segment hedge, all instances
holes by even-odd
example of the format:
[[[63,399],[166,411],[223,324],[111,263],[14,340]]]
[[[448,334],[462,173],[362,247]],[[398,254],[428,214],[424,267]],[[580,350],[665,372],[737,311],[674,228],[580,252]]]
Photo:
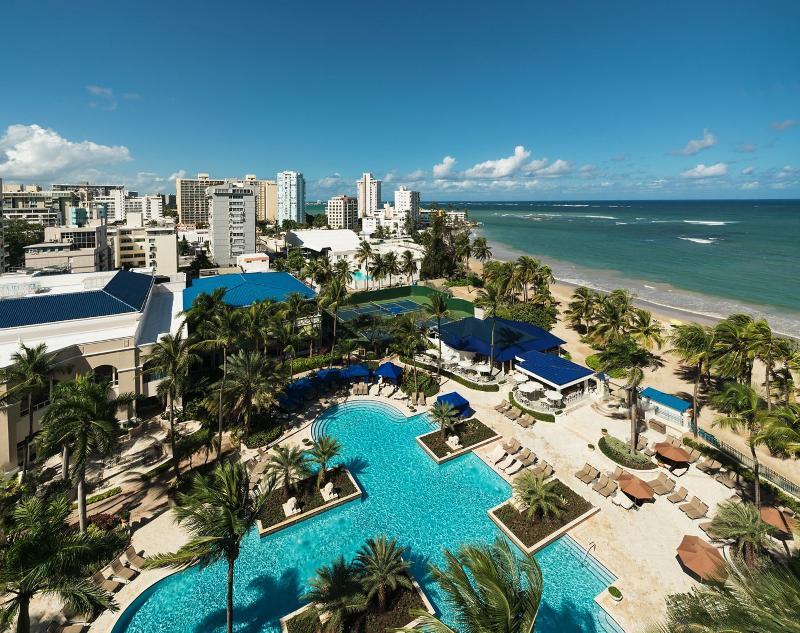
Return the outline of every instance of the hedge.
[[[86,498],[86,506],[91,505],[120,494],[122,490],[121,487],[115,487],[113,488],[98,494],[90,496]]]
[[[513,392],[509,392],[509,401],[514,406],[538,420],[548,422],[555,422],[555,416],[552,414],[537,411],[526,407],[517,402],[514,397]]]
[[[332,352],[330,353],[317,355],[310,357],[298,357],[294,359],[292,366],[293,372],[296,374],[315,369],[326,367],[331,363],[336,364],[340,363],[341,359],[340,355]],[[282,364],[283,366],[289,368],[289,360]]]
[[[499,391],[499,387],[496,383],[486,384],[473,382],[469,380],[442,368],[441,375],[446,376],[458,383],[470,388],[478,391],[493,392]],[[405,363],[434,373],[437,371],[437,367],[415,361],[406,357],[401,357],[400,360]]]
[[[271,443],[280,437],[282,430],[281,425],[276,425],[272,427],[264,429],[260,429],[251,433],[243,443],[250,449],[261,447]]]
[[[585,360],[585,364],[590,368],[596,371],[603,371],[600,362],[598,354],[589,355]],[[627,371],[623,369],[615,369],[613,370],[605,372],[610,378],[619,379],[626,377]]]
[[[627,468],[642,470],[650,470],[658,467],[649,457],[640,452],[632,452],[628,444],[617,438],[612,436],[602,436],[598,443],[598,446],[603,454],[613,461]]]

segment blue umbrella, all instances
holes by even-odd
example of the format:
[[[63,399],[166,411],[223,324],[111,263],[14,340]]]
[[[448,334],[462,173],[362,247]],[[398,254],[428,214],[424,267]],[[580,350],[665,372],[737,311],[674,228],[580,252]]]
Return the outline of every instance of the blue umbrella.
[[[338,368],[333,368],[331,369],[323,369],[317,372],[317,378],[324,381],[329,381],[339,379],[341,372]]]
[[[444,404],[448,404],[460,412],[461,411],[469,406],[469,401],[467,400],[457,392],[450,392],[450,393],[438,396],[436,401]]]
[[[401,367],[391,362],[386,362],[381,364],[376,371],[376,375],[377,375],[396,383],[402,375],[403,371]]]
[[[370,372],[367,366],[362,364],[352,365],[342,372],[348,377],[351,378],[365,378],[369,377]]]

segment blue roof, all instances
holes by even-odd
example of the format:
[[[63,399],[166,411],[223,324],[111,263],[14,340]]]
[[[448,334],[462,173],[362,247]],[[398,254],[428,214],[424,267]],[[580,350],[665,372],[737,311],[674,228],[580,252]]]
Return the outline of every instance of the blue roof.
[[[261,273],[238,273],[214,276],[194,280],[191,286],[185,289],[183,293],[183,304],[184,310],[189,309],[197,296],[202,293],[210,294],[219,287],[225,289],[224,300],[229,306],[238,307],[248,306],[257,301],[269,300],[278,301],[284,301],[289,294],[298,293],[307,298],[314,298],[315,292],[287,272],[263,272]]]
[[[518,356],[519,361],[515,367],[523,371],[534,375],[553,385],[560,387],[593,375],[594,371],[554,354],[548,354],[534,351]]]
[[[497,318],[494,336],[494,360],[501,361],[511,360],[520,355],[530,351],[543,351],[559,347],[564,341],[545,330],[527,323]],[[444,324],[440,327],[440,335],[443,343],[456,350],[478,353],[489,358],[491,347],[492,318],[480,319],[473,317],[467,317],[460,320]]]
[[[652,401],[679,412],[682,413],[691,408],[691,404],[688,402],[678,397],[661,391],[651,387],[648,387],[640,392],[641,397],[649,398]]]
[[[457,392],[450,392],[450,393],[438,396],[437,398],[437,402],[449,405],[460,411],[468,407],[469,407],[469,402]]]
[[[102,289],[58,294],[44,294],[0,300],[0,328],[21,327],[57,322],[123,314],[141,311],[144,307],[153,284],[153,276],[120,269]]]

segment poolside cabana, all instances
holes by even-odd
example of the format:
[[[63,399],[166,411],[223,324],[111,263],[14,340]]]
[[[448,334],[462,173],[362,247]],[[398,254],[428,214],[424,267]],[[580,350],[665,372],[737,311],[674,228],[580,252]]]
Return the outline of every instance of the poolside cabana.
[[[474,414],[474,410],[471,409],[469,405],[469,401],[467,400],[457,392],[451,392],[437,397],[437,403],[447,404],[456,409],[460,417],[468,417]]]
[[[544,387],[546,396],[549,403],[543,403],[543,407],[567,406],[587,397],[594,385],[594,371],[554,354],[549,354],[536,351],[530,351],[516,357],[516,369]]]
[[[666,393],[652,387],[647,387],[640,392],[641,405],[644,411],[645,421],[649,422],[654,417],[680,433],[691,429],[691,404],[685,400],[674,395]]]
[[[395,384],[402,378],[403,369],[397,365],[391,362],[385,362],[376,369],[375,374],[380,377],[385,381],[389,381]]]

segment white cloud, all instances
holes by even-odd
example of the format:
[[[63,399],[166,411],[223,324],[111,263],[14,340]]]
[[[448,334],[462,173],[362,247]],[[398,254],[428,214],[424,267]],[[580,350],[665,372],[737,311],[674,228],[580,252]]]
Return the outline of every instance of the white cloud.
[[[96,85],[87,85],[86,90],[97,99],[89,102],[89,107],[94,108],[100,108],[106,110],[112,111],[116,109],[118,104],[113,89]]]
[[[52,181],[84,176],[99,168],[133,160],[127,147],[119,145],[113,146],[103,145],[87,140],[75,142],[64,138],[52,129],[46,129],[38,125],[28,125],[16,124],[8,127],[0,140],[0,177],[24,180]]]
[[[759,182],[757,181],[752,181],[744,183],[740,186],[741,191],[742,190],[751,190],[759,187]]]
[[[422,179],[426,176],[426,172],[422,169],[418,169],[411,172],[406,176],[408,180],[414,181]]]
[[[435,178],[445,178],[451,174],[457,161],[453,156],[446,155],[441,162],[433,166],[432,171]]]
[[[530,155],[530,151],[526,150],[521,144],[515,147],[513,155],[508,157],[486,161],[476,164],[464,172],[464,175],[469,178],[504,178],[515,174],[523,165]]]
[[[741,174],[744,175],[748,175],[752,174],[755,170],[756,169],[752,166],[748,166],[741,170]]]
[[[684,171],[680,174],[684,178],[697,179],[723,176],[727,174],[727,164],[720,162],[715,164],[707,166],[701,163],[690,169]]]
[[[572,172],[572,164],[568,161],[557,159],[556,161],[536,172],[537,175],[549,178],[557,178]]]
[[[794,168],[790,165],[786,165],[780,169],[775,178],[782,179],[787,179],[795,176],[800,174],[800,168]]]
[[[176,179],[181,178],[181,179],[185,178],[187,173],[186,170],[181,169],[169,175],[167,179],[169,181],[173,181],[173,183]]]
[[[702,139],[690,140],[685,147],[679,150],[674,150],[672,153],[676,155],[694,155],[705,149],[712,147],[716,144],[716,138],[708,129],[704,129]]]
[[[757,151],[758,147],[757,144],[751,143],[741,143],[736,149],[737,152],[744,153],[751,153]]]
[[[776,130],[780,131],[784,131],[789,129],[797,125],[797,121],[793,119],[787,119],[785,120],[771,123],[771,127]]]
[[[343,180],[340,173],[336,172],[331,175],[320,179],[316,183],[317,187],[324,189],[327,189],[339,186],[343,184]]]
[[[534,174],[542,170],[546,166],[548,162],[547,158],[543,158],[541,159],[535,159],[524,165],[521,170],[523,173],[530,174]]]

